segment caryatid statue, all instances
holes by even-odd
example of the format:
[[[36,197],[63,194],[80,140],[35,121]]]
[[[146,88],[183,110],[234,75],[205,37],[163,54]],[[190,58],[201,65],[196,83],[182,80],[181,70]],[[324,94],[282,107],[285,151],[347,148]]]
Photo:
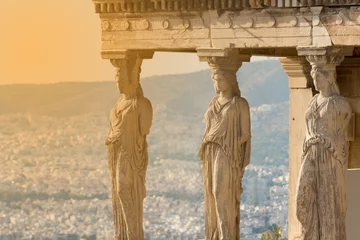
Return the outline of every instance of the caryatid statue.
[[[346,240],[346,234],[345,228],[346,222],[347,196],[347,172],[349,151],[349,147],[346,137],[346,132],[352,113],[351,107],[345,98],[340,93],[336,80],[336,67],[344,58],[341,49],[330,49],[326,55],[307,55],[307,59],[312,66],[311,74],[315,88],[319,93],[314,96],[306,112],[306,135],[303,147],[303,151],[302,164],[299,175],[296,202],[296,211],[297,217],[302,226],[302,235],[299,239],[308,240]]]
[[[212,76],[215,90],[218,95],[211,101],[205,115],[206,125],[206,129],[202,141],[199,153],[199,157],[202,162],[202,167],[205,197],[205,234],[206,240],[235,240],[240,239],[240,233],[239,229],[240,219],[240,198],[242,191],[242,179],[245,168],[249,163],[250,159],[251,132],[250,125],[250,115],[249,106],[247,100],[241,96],[236,77],[236,72],[242,64],[236,56],[230,57],[210,57],[208,61],[212,71]]]
[[[152,122],[152,107],[150,101],[144,97],[142,89],[139,80],[140,70],[142,59],[135,57],[127,59],[120,59],[111,61],[116,68],[116,76],[118,91],[123,94],[117,102],[110,114],[110,128],[106,143],[108,150],[108,161],[111,178],[112,194],[112,200],[114,223],[114,240],[139,240],[144,239],[143,226],[143,200],[146,196],[145,181],[146,170],[148,165],[148,153],[146,137],[149,133]]]

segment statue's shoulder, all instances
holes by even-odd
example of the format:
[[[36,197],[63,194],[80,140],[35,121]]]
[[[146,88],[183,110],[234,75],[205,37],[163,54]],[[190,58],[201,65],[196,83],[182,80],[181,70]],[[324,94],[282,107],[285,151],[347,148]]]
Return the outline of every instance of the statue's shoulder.
[[[123,96],[120,96],[113,107],[112,111],[113,109],[113,111],[117,111],[118,107],[121,102],[123,98]]]
[[[312,99],[314,102],[315,98],[316,100],[319,95],[319,93],[316,93],[313,97]]]
[[[241,102],[241,104],[249,105],[247,100],[243,97],[237,97],[239,102]]]
[[[343,96],[339,94],[335,94],[330,97],[329,98],[330,101],[342,103],[347,102],[346,98]]]
[[[319,95],[319,93],[318,93],[314,95],[311,100],[309,104],[309,106],[312,106],[315,102],[316,104],[316,101]]]
[[[150,105],[148,104],[152,105],[151,104],[150,100],[143,96],[139,96],[137,99],[137,101],[140,103],[138,104]]]
[[[141,109],[139,110],[150,110],[152,109],[152,105],[149,99],[148,99],[143,96],[139,96],[137,100],[139,108]]]
[[[338,94],[335,94],[329,98],[329,104],[333,105],[333,106],[337,111],[338,112],[350,113],[352,112],[351,107],[349,103],[346,98]]]
[[[122,101],[124,97],[121,95],[116,102],[115,106],[116,105],[117,105]]]
[[[240,107],[238,108],[245,109],[249,109],[249,104],[247,100],[243,97],[239,96],[235,96],[234,99],[235,103]]]
[[[216,96],[210,101],[209,106],[209,107],[213,105],[217,100],[219,97],[220,96]]]

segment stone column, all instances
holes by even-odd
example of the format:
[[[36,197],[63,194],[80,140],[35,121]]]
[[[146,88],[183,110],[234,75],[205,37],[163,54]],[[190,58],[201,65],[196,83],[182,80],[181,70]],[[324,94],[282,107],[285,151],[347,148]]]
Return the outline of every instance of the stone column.
[[[302,227],[302,237],[305,239],[314,239],[325,240],[329,239],[340,240],[346,239],[347,184],[347,172],[349,153],[349,146],[346,135],[348,126],[352,116],[352,110],[347,100],[341,96],[337,81],[336,67],[344,60],[344,52],[342,48],[330,47],[303,47],[297,49],[300,56],[306,56],[306,58],[312,66],[311,73],[315,88],[319,93],[312,100],[306,111],[306,133],[305,140],[302,147],[303,151],[302,160],[296,192],[296,215]]]
[[[215,96],[211,102],[205,115],[206,125],[205,133],[200,147],[199,156],[202,162],[202,167],[204,183],[205,203],[205,235],[206,239],[240,239],[240,199],[242,191],[242,178],[246,167],[250,162],[251,141],[250,112],[248,102],[241,95],[236,77],[236,73],[244,61],[250,61],[250,56],[240,55],[238,49],[216,50],[217,49],[197,50],[201,60],[207,61],[212,71],[212,75],[215,92],[220,96]]]
[[[143,200],[146,196],[145,181],[148,162],[148,154],[146,137],[149,133],[152,122],[152,107],[150,101],[144,97],[140,82],[141,63],[144,58],[152,58],[152,52],[125,51],[121,53],[112,54],[111,62],[115,67],[115,71],[118,91],[123,94],[116,103],[110,114],[110,127],[106,142],[108,153],[108,162],[111,179],[112,193],[112,202],[114,222],[114,240],[127,239],[144,239],[143,222]]]
[[[283,67],[289,78],[290,97],[289,100],[290,104],[289,119],[290,126],[289,133],[289,175],[288,206],[288,239],[292,240],[301,235],[301,227],[296,215],[296,209],[295,200],[298,176],[301,164],[302,146],[305,136],[306,127],[305,124],[305,112],[313,96],[313,85],[310,73],[311,67],[304,57],[290,57],[288,58],[280,58]]]

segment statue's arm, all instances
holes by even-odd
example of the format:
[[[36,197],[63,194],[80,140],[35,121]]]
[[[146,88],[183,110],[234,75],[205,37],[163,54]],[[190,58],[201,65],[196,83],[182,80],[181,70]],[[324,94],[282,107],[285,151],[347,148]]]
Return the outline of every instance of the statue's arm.
[[[329,109],[334,109],[333,113],[333,125],[336,126],[337,134],[342,134],[346,129],[350,121],[352,114],[352,110],[350,105],[346,99],[342,97],[340,98],[335,98],[330,101],[331,106],[328,106]]]
[[[241,133],[239,141],[239,144],[242,144],[250,139],[251,135],[251,129],[250,114],[250,110],[249,105],[246,99],[242,98],[241,100],[242,102],[241,103],[240,122],[240,127]]]
[[[139,112],[140,118],[140,132],[142,136],[146,135],[150,133],[150,128],[152,124],[153,115],[153,111],[151,103],[148,99],[144,98],[143,98],[139,107],[140,107],[140,114]]]
[[[251,146],[251,127],[250,114],[250,110],[249,105],[246,99],[242,98],[241,110],[240,115],[240,126],[241,134],[239,142],[242,158],[242,165],[241,169],[243,174],[245,167],[249,164],[250,160]]]
[[[207,116],[206,115],[205,113],[205,125],[204,138],[205,136],[209,131],[210,129],[210,123]],[[217,96],[215,97],[211,100],[211,101],[208,106],[208,111],[211,107],[212,109],[212,107],[214,103],[218,98],[218,96]]]
[[[106,137],[105,144],[106,145],[108,145],[110,143],[109,138],[109,136],[111,132],[111,122],[109,125],[109,129]]]
[[[345,124],[345,128],[347,127],[351,119],[352,113],[352,109],[350,105],[346,99],[344,99],[345,103],[344,101],[344,108],[343,108],[344,110],[343,117]]]

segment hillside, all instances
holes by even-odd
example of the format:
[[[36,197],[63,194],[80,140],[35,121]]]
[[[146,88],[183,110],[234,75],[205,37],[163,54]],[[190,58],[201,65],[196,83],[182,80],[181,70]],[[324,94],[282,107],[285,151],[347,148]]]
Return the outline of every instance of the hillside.
[[[119,96],[117,92],[115,82],[97,82],[95,83],[64,83],[52,84],[30,85],[25,84],[0,86],[0,114],[13,113],[28,113],[38,115],[58,116],[66,117],[94,112],[109,112]],[[177,75],[156,76],[143,79],[141,81],[146,97],[150,99],[153,105],[164,104],[170,109],[180,113],[189,114],[204,112],[211,98],[215,95],[211,78],[210,70],[206,70],[193,73]],[[288,96],[287,77],[278,61],[273,60],[271,61],[245,63],[238,72],[238,79],[242,94],[248,99],[250,106],[259,106],[263,104],[271,104],[283,102],[288,100]]]
[[[211,70],[206,70],[187,74],[158,76],[142,79],[142,83],[145,94],[151,101],[155,111],[153,124],[149,138],[150,150],[155,155],[167,158],[190,159],[197,159],[197,151],[204,129],[203,116],[210,101],[215,95],[211,78]],[[287,159],[288,133],[288,96],[287,77],[278,60],[245,63],[238,73],[238,80],[243,95],[247,98],[252,109],[252,131],[253,141],[252,162],[259,163],[267,157],[274,159],[279,164]],[[96,83],[64,83],[41,85],[14,85],[0,86],[0,114],[18,113],[27,114],[31,116],[69,117],[78,116],[94,113],[101,113],[107,115],[119,96],[114,82],[98,82]],[[107,127],[106,119],[102,124]]]

